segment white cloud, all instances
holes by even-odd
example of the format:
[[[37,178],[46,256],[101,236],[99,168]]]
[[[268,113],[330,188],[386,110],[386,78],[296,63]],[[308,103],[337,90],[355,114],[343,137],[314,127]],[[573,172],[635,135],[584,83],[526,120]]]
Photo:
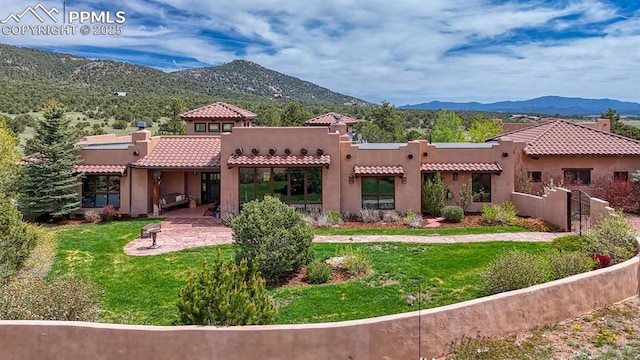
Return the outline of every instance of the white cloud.
[[[238,46],[244,46],[244,58],[275,70],[313,82],[331,89],[377,102],[386,99],[399,105],[433,100],[488,101],[529,98],[544,95],[580,96],[640,101],[640,72],[636,65],[640,59],[640,22],[638,13],[623,19],[611,4],[594,0],[580,0],[564,2],[508,2],[502,5],[492,5],[489,1],[465,0],[398,1],[391,4],[387,1],[332,0],[287,2],[267,1],[204,2],[193,0],[160,0],[156,3],[116,0],[109,7],[127,9],[125,36],[116,38],[102,37],[59,37],[45,40],[52,46],[66,47],[80,45],[148,51],[177,57],[194,58],[203,63],[213,65],[233,60]],[[623,20],[604,26],[604,35],[590,38],[568,37],[564,33],[591,30],[613,19]],[[1,42],[43,47],[43,38],[6,37]],[[537,38],[535,32],[556,32],[557,38]],[[216,39],[199,35],[203,31],[221,34]],[[24,7],[23,2],[10,0],[12,7]],[[178,68],[169,61],[164,69]],[[521,36],[523,30],[533,30],[532,34]],[[448,52],[458,48],[454,56]],[[191,20],[184,20],[191,13]]]

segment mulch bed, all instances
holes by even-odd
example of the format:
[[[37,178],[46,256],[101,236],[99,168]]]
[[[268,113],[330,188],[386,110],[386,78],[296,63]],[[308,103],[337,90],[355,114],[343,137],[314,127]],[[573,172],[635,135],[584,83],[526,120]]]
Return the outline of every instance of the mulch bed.
[[[383,222],[365,223],[357,221],[351,221],[343,222],[335,227],[339,229],[354,229],[365,228],[388,229],[408,228],[407,227],[403,220],[395,222]],[[489,226],[482,221],[482,215],[478,214],[468,214],[463,217],[462,222],[458,223],[451,223],[444,221],[440,221],[440,228],[466,227],[472,227]],[[422,223],[423,228],[427,227],[427,225],[436,221],[436,217],[424,217]]]
[[[331,279],[326,284],[332,284],[339,283],[350,280],[366,276],[369,274],[365,273],[354,275],[348,274],[344,269],[334,268],[333,270]],[[285,285],[302,286],[317,285],[308,283],[306,266],[303,266],[296,275],[283,284]]]

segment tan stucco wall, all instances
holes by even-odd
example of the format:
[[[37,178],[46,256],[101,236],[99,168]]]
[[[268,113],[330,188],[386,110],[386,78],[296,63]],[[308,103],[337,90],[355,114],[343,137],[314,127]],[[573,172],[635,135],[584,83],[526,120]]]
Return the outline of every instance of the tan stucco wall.
[[[131,209],[131,213],[138,214],[147,214],[151,212],[151,194],[153,183],[151,171],[145,169],[129,168],[129,177],[131,177],[132,184],[131,191],[132,196],[131,197],[132,202]]]
[[[323,208],[327,211],[340,210],[340,195],[341,189],[340,166],[341,161],[339,147],[340,134],[334,133],[329,133],[327,128],[301,127],[280,127],[266,128],[244,127],[235,129],[232,133],[221,135],[222,148],[221,153],[221,205],[223,210],[232,207],[237,209],[238,203],[238,167],[228,168],[227,163],[228,158],[233,154],[236,148],[242,148],[245,154],[251,154],[251,149],[255,147],[260,148],[260,155],[267,155],[270,148],[275,148],[277,154],[283,154],[286,148],[290,148],[292,154],[300,154],[300,148],[308,149],[308,154],[315,154],[317,149],[322,148],[324,152],[332,158],[329,167],[323,166],[322,189]]]
[[[544,219],[560,227],[564,231],[569,231],[568,216],[568,203],[571,191],[563,188],[550,189],[548,194],[542,196],[538,196],[515,192],[511,193],[511,200],[518,210],[518,215],[522,216],[526,216]]]
[[[640,259],[636,257],[629,261],[607,268],[532,287],[438,308],[413,312],[362,320],[332,323],[272,326],[222,327],[178,327],[136,326],[71,322],[23,321],[0,321],[0,346],[2,358],[15,359],[136,359],[140,360],[185,359],[226,359],[230,360],[259,359],[418,359],[418,336],[422,339],[421,355],[427,359],[449,353],[451,343],[462,338],[479,336],[498,337],[553,323],[609,305],[637,295],[640,283]]]
[[[140,130],[126,136],[117,136],[113,134],[90,136],[86,137],[76,145],[80,146],[78,153],[82,160],[82,164],[96,164],[127,165],[143,157],[149,153],[157,142],[159,138],[152,138],[149,130]],[[125,214],[131,213],[130,204],[130,194],[135,193],[140,196],[141,185],[137,184],[140,179],[131,179],[132,169],[128,169],[126,176],[121,177],[120,190],[120,213]],[[119,143],[129,143],[126,149],[94,149],[82,148],[83,145],[94,145],[98,144],[105,145]],[[139,204],[135,204],[132,208],[135,213],[146,215],[147,211],[141,211],[143,206]],[[81,196],[81,187],[79,184],[78,189],[79,198]],[[141,198],[135,198],[131,200],[139,203]],[[146,174],[144,182],[146,185]],[[142,184],[142,188],[146,187]]]
[[[358,214],[362,206],[362,186],[361,177],[354,177],[353,185],[349,183],[349,176],[354,174],[354,166],[374,166],[379,165],[395,166],[399,165],[403,167],[406,183],[402,183],[402,177],[395,176],[395,210],[402,212],[409,210],[421,211],[421,184],[420,159],[420,143],[416,141],[405,144],[400,144],[398,149],[390,150],[369,150],[361,149],[357,146],[345,141],[341,143],[341,154],[342,158],[341,169],[342,176],[341,203],[342,210]]]
[[[491,203],[500,203],[510,200],[510,194],[514,188],[514,160],[517,156],[513,141],[507,140],[499,143],[495,143],[491,148],[439,148],[435,145],[421,142],[422,147],[420,153],[422,157],[422,163],[471,162],[498,163],[502,169],[502,174],[493,174],[491,178]],[[443,173],[445,183],[451,192],[452,191],[456,197],[462,184],[469,182],[471,178],[471,173],[467,172],[458,172],[458,181],[453,181],[453,177],[451,172]],[[468,212],[478,212],[482,210],[483,203],[475,202],[469,206]],[[454,200],[449,203],[454,204]]]
[[[614,208],[609,207],[609,202],[596,198],[591,197],[590,200],[589,210],[592,224],[598,221],[605,216],[614,212]]]
[[[547,183],[553,177],[555,185],[560,185],[557,180],[565,178],[563,168],[573,168],[577,169],[582,168],[592,168],[591,175],[591,180],[592,184],[602,177],[613,178],[614,171],[625,171],[629,173],[629,178],[640,166],[640,157],[615,157],[593,156],[577,156],[575,157],[561,156],[554,157],[550,156],[542,156],[537,160],[531,157],[525,155],[521,157],[524,171],[541,171],[543,183]],[[591,187],[584,186],[576,187],[589,193]]]

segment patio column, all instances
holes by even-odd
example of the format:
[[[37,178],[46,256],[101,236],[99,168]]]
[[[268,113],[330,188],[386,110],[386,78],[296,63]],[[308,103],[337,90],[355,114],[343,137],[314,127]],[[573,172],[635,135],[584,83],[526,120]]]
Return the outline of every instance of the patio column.
[[[153,180],[154,180],[152,192],[153,216],[159,216],[159,186],[161,182],[161,173],[159,170],[155,170],[153,174]]]

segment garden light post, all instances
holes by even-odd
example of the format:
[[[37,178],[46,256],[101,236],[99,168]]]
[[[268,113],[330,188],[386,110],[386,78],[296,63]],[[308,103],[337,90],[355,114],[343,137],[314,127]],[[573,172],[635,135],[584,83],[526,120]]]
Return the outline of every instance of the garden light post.
[[[417,296],[415,297],[410,294],[406,296],[407,305],[412,307],[414,303],[417,299],[418,313],[418,326],[419,324],[418,331],[418,360],[423,360],[421,353],[421,302],[422,298],[421,293],[421,287],[419,282],[417,282],[413,285],[416,286],[418,290]]]

